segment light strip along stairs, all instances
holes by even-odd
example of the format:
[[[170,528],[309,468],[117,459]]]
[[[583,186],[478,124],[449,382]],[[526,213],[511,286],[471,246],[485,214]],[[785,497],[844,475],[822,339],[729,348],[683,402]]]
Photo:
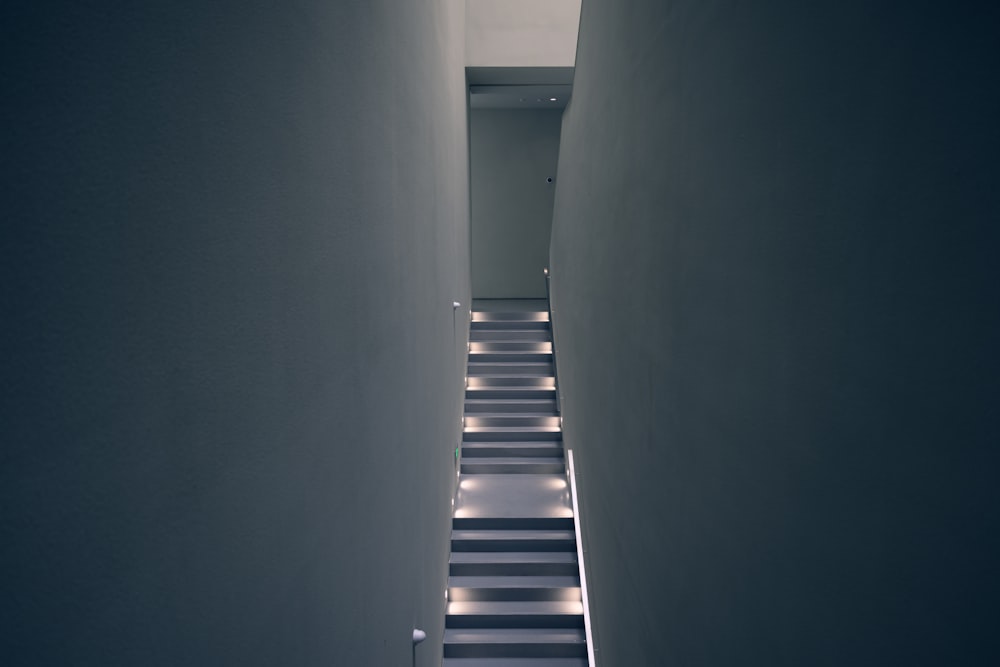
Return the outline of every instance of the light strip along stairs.
[[[550,325],[547,312],[506,312],[474,311],[470,332],[468,375],[458,489],[455,497],[444,643],[444,667],[586,667],[587,653],[572,505],[567,479],[560,421],[557,414]]]

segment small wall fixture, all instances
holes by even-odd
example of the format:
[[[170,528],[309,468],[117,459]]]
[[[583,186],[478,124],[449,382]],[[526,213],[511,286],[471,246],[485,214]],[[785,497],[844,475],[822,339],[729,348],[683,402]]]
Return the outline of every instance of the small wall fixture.
[[[413,644],[416,645],[422,642],[426,639],[426,632],[420,629],[414,628],[412,636]]]
[[[456,301],[453,301],[453,309],[457,309],[456,310],[461,306],[460,302]]]

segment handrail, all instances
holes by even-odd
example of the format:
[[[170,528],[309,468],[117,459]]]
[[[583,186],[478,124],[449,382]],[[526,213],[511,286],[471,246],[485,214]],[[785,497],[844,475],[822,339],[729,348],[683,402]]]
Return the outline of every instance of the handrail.
[[[575,470],[573,452],[571,448],[566,450],[568,466],[567,472],[571,495],[579,573],[581,589],[581,602],[582,602],[589,667],[596,667],[596,658],[592,630],[587,587],[586,582],[586,575],[580,516],[577,495]]]

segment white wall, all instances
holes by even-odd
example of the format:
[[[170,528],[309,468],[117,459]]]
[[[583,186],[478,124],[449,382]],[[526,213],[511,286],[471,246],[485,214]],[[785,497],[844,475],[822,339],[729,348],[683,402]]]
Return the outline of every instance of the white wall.
[[[522,110],[484,109],[471,111],[471,250],[473,295],[478,298],[544,298],[545,287],[542,269],[547,267],[555,183],[547,183],[548,178],[556,178],[562,110]]]
[[[574,65],[581,4],[580,0],[467,0],[466,65],[472,67],[569,67]]]

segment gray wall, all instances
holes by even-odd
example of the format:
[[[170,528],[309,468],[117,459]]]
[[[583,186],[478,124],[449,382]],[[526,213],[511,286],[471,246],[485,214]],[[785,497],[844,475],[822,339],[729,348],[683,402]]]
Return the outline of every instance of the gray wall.
[[[549,184],[546,179],[556,177],[562,110],[521,110],[477,109],[470,113],[471,139],[471,247],[473,295],[478,298],[545,298],[543,270],[547,265],[555,182]]]
[[[997,9],[980,3],[895,5],[869,2],[624,2],[584,0],[573,100],[565,115],[552,240],[553,300],[567,444],[578,451],[601,665],[792,665],[983,664],[996,661],[997,537],[995,529],[998,426],[998,198]]]
[[[3,395],[0,464],[0,664],[17,665],[410,665],[413,623],[429,631],[418,664],[438,665],[440,658],[454,446],[459,438],[465,323],[453,321],[452,299],[469,302],[467,154],[461,2],[302,2],[87,3],[3,8],[3,126],[2,361]]]

